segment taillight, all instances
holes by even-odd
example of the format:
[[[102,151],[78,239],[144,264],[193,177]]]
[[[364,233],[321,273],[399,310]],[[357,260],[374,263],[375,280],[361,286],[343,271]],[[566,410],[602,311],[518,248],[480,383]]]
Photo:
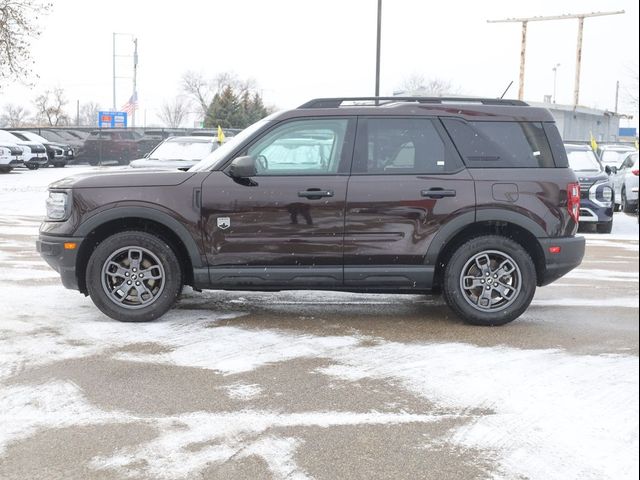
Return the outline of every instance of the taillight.
[[[632,170],[632,174],[636,176],[639,176],[640,172],[640,170],[636,169],[637,170]]]
[[[577,224],[579,221],[580,199],[580,187],[579,183],[571,183],[567,185],[567,200],[568,198],[567,207],[570,215],[574,220]]]

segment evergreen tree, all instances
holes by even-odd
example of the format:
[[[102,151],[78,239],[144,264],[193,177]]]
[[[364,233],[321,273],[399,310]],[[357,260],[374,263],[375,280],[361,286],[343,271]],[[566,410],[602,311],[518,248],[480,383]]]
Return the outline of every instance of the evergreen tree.
[[[243,123],[243,118],[241,105],[239,100],[231,86],[226,86],[221,93],[215,95],[208,109],[204,127],[213,128],[220,126],[224,128],[237,127]]]
[[[205,128],[217,128],[218,125],[224,128],[244,128],[267,116],[268,112],[259,93],[255,92],[252,94],[248,89],[244,89],[238,96],[232,86],[228,85],[223,88],[221,92],[215,94],[208,108],[204,124]]]

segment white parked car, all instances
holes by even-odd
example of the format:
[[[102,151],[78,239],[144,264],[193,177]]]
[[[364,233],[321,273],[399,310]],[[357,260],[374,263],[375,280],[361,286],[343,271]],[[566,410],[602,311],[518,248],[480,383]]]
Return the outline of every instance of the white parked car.
[[[633,146],[621,144],[606,144],[598,147],[598,155],[603,166],[616,167],[620,167],[621,164],[628,155],[636,151]]]
[[[23,151],[21,147],[15,144],[3,142],[0,142],[0,173],[7,173],[13,169],[24,165],[24,160]]]
[[[43,166],[46,166],[49,160],[47,155],[45,146],[41,143],[30,141],[26,141],[19,138],[9,132],[4,130],[0,130],[0,142],[15,144],[22,148],[24,157],[24,165],[31,169],[36,169]]]
[[[628,154],[622,163],[616,167],[612,167],[613,173],[611,177],[614,187],[616,203],[616,209],[621,208],[625,213],[630,213],[635,211],[638,204],[638,190],[640,169],[639,162],[639,155],[637,151],[634,153]]]
[[[131,161],[129,165],[134,168],[175,169],[188,169],[207,156],[219,146],[217,138],[209,136],[178,136],[167,138],[152,150],[145,158]]]

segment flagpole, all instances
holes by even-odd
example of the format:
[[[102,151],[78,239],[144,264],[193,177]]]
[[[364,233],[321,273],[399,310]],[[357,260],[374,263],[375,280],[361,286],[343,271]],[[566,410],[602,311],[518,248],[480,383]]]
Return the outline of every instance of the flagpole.
[[[133,43],[134,42],[133,68],[133,93],[134,103],[132,113],[132,127],[135,127],[136,112],[137,102],[137,76],[138,54],[138,39],[134,37]]]

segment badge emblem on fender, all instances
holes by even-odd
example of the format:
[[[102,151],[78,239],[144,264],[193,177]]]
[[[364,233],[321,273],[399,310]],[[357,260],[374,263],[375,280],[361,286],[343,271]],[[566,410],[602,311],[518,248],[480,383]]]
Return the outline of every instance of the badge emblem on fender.
[[[229,228],[230,226],[230,218],[228,217],[218,217],[217,220],[217,227],[221,229],[221,230],[225,230]]]

